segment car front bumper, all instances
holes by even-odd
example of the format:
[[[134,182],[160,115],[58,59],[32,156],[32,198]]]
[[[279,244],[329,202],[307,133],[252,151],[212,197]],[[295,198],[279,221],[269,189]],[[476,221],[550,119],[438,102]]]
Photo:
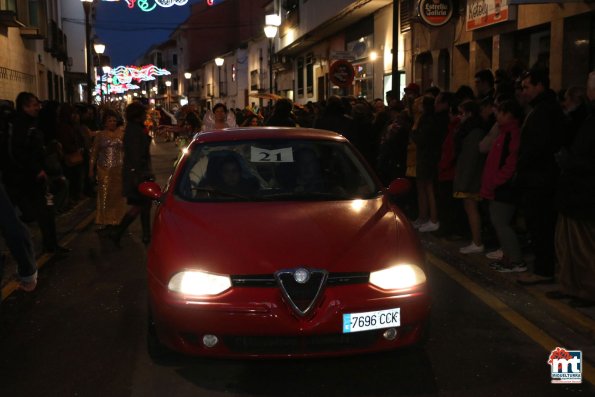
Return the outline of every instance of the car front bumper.
[[[293,311],[278,287],[234,287],[219,296],[204,299],[186,298],[170,291],[154,277],[149,274],[149,296],[150,308],[159,340],[173,350],[190,355],[221,357],[267,357],[271,358],[333,356],[388,350],[414,344],[422,338],[430,311],[430,300],[426,285],[402,293],[385,293],[367,284],[361,284],[326,287],[314,310],[307,316],[300,316]],[[347,333],[343,333],[343,314],[382,310],[400,308],[401,319],[396,338],[389,340],[382,336],[386,329]],[[206,347],[202,340],[205,335],[215,335],[219,342],[213,347]]]

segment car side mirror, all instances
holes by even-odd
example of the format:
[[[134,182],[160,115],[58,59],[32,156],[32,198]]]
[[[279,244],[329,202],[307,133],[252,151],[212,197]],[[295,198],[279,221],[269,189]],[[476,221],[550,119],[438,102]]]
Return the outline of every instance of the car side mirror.
[[[160,187],[157,183],[150,181],[144,182],[139,185],[138,189],[140,193],[144,196],[149,198],[153,200],[159,200],[163,193]]]
[[[401,197],[405,195],[410,192],[412,183],[408,179],[402,178],[398,178],[393,180],[388,187],[388,192],[391,196],[396,197]]]

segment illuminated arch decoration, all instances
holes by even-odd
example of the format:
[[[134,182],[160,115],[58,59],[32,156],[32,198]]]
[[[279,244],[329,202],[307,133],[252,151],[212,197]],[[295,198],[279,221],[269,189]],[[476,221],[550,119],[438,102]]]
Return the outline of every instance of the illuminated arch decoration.
[[[151,64],[152,65],[138,66],[119,66],[102,75],[101,78],[101,84],[96,85],[95,91],[98,95],[101,89],[105,95],[112,93],[119,94],[134,89],[139,89],[140,87],[133,83],[139,83],[145,81],[153,81],[158,76],[172,75],[169,71]]]
[[[182,6],[187,4],[189,0],[123,0],[127,5],[129,9],[134,9],[135,5],[141,10],[145,12],[149,12],[154,10],[158,6],[165,8],[168,8],[174,6]],[[101,0],[103,1],[114,2],[118,2],[121,0]]]

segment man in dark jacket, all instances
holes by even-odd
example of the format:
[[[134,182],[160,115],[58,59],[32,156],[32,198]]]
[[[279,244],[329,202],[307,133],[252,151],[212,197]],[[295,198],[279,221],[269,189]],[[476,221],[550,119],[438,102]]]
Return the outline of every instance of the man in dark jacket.
[[[554,195],[559,171],[554,155],[561,149],[565,124],[563,111],[557,100],[556,94],[549,88],[549,76],[546,70],[534,69],[522,77],[523,99],[532,107],[527,115],[522,126],[517,167],[516,185],[521,192],[521,203],[535,258],[532,274],[524,274],[518,279],[519,284],[527,285],[553,282],[555,266],[554,237],[556,218],[554,206]]]
[[[3,174],[3,180],[8,194],[13,203],[18,207],[26,218],[33,219],[38,223],[42,235],[44,251],[51,253],[64,253],[70,250],[59,246],[57,241],[52,198],[48,190],[47,177],[45,170],[45,151],[43,134],[37,127],[37,119],[41,106],[39,100],[33,93],[23,92],[16,97],[16,114],[13,121],[8,146],[8,154],[9,159]]]
[[[562,174],[559,182],[556,203],[559,214],[556,230],[556,252],[559,265],[559,281],[561,285],[561,290],[548,292],[547,297],[555,299],[570,297],[569,304],[574,307],[583,307],[595,305],[595,71],[589,75],[587,91],[591,112],[583,122],[577,133],[572,145],[568,151],[563,151],[559,158]]]

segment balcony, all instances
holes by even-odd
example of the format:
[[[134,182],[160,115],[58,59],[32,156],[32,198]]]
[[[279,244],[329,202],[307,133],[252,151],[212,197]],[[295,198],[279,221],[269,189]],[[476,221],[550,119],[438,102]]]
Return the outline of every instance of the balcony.
[[[13,27],[24,27],[27,25],[25,25],[18,20],[16,12],[7,10],[0,10],[0,26]]]

